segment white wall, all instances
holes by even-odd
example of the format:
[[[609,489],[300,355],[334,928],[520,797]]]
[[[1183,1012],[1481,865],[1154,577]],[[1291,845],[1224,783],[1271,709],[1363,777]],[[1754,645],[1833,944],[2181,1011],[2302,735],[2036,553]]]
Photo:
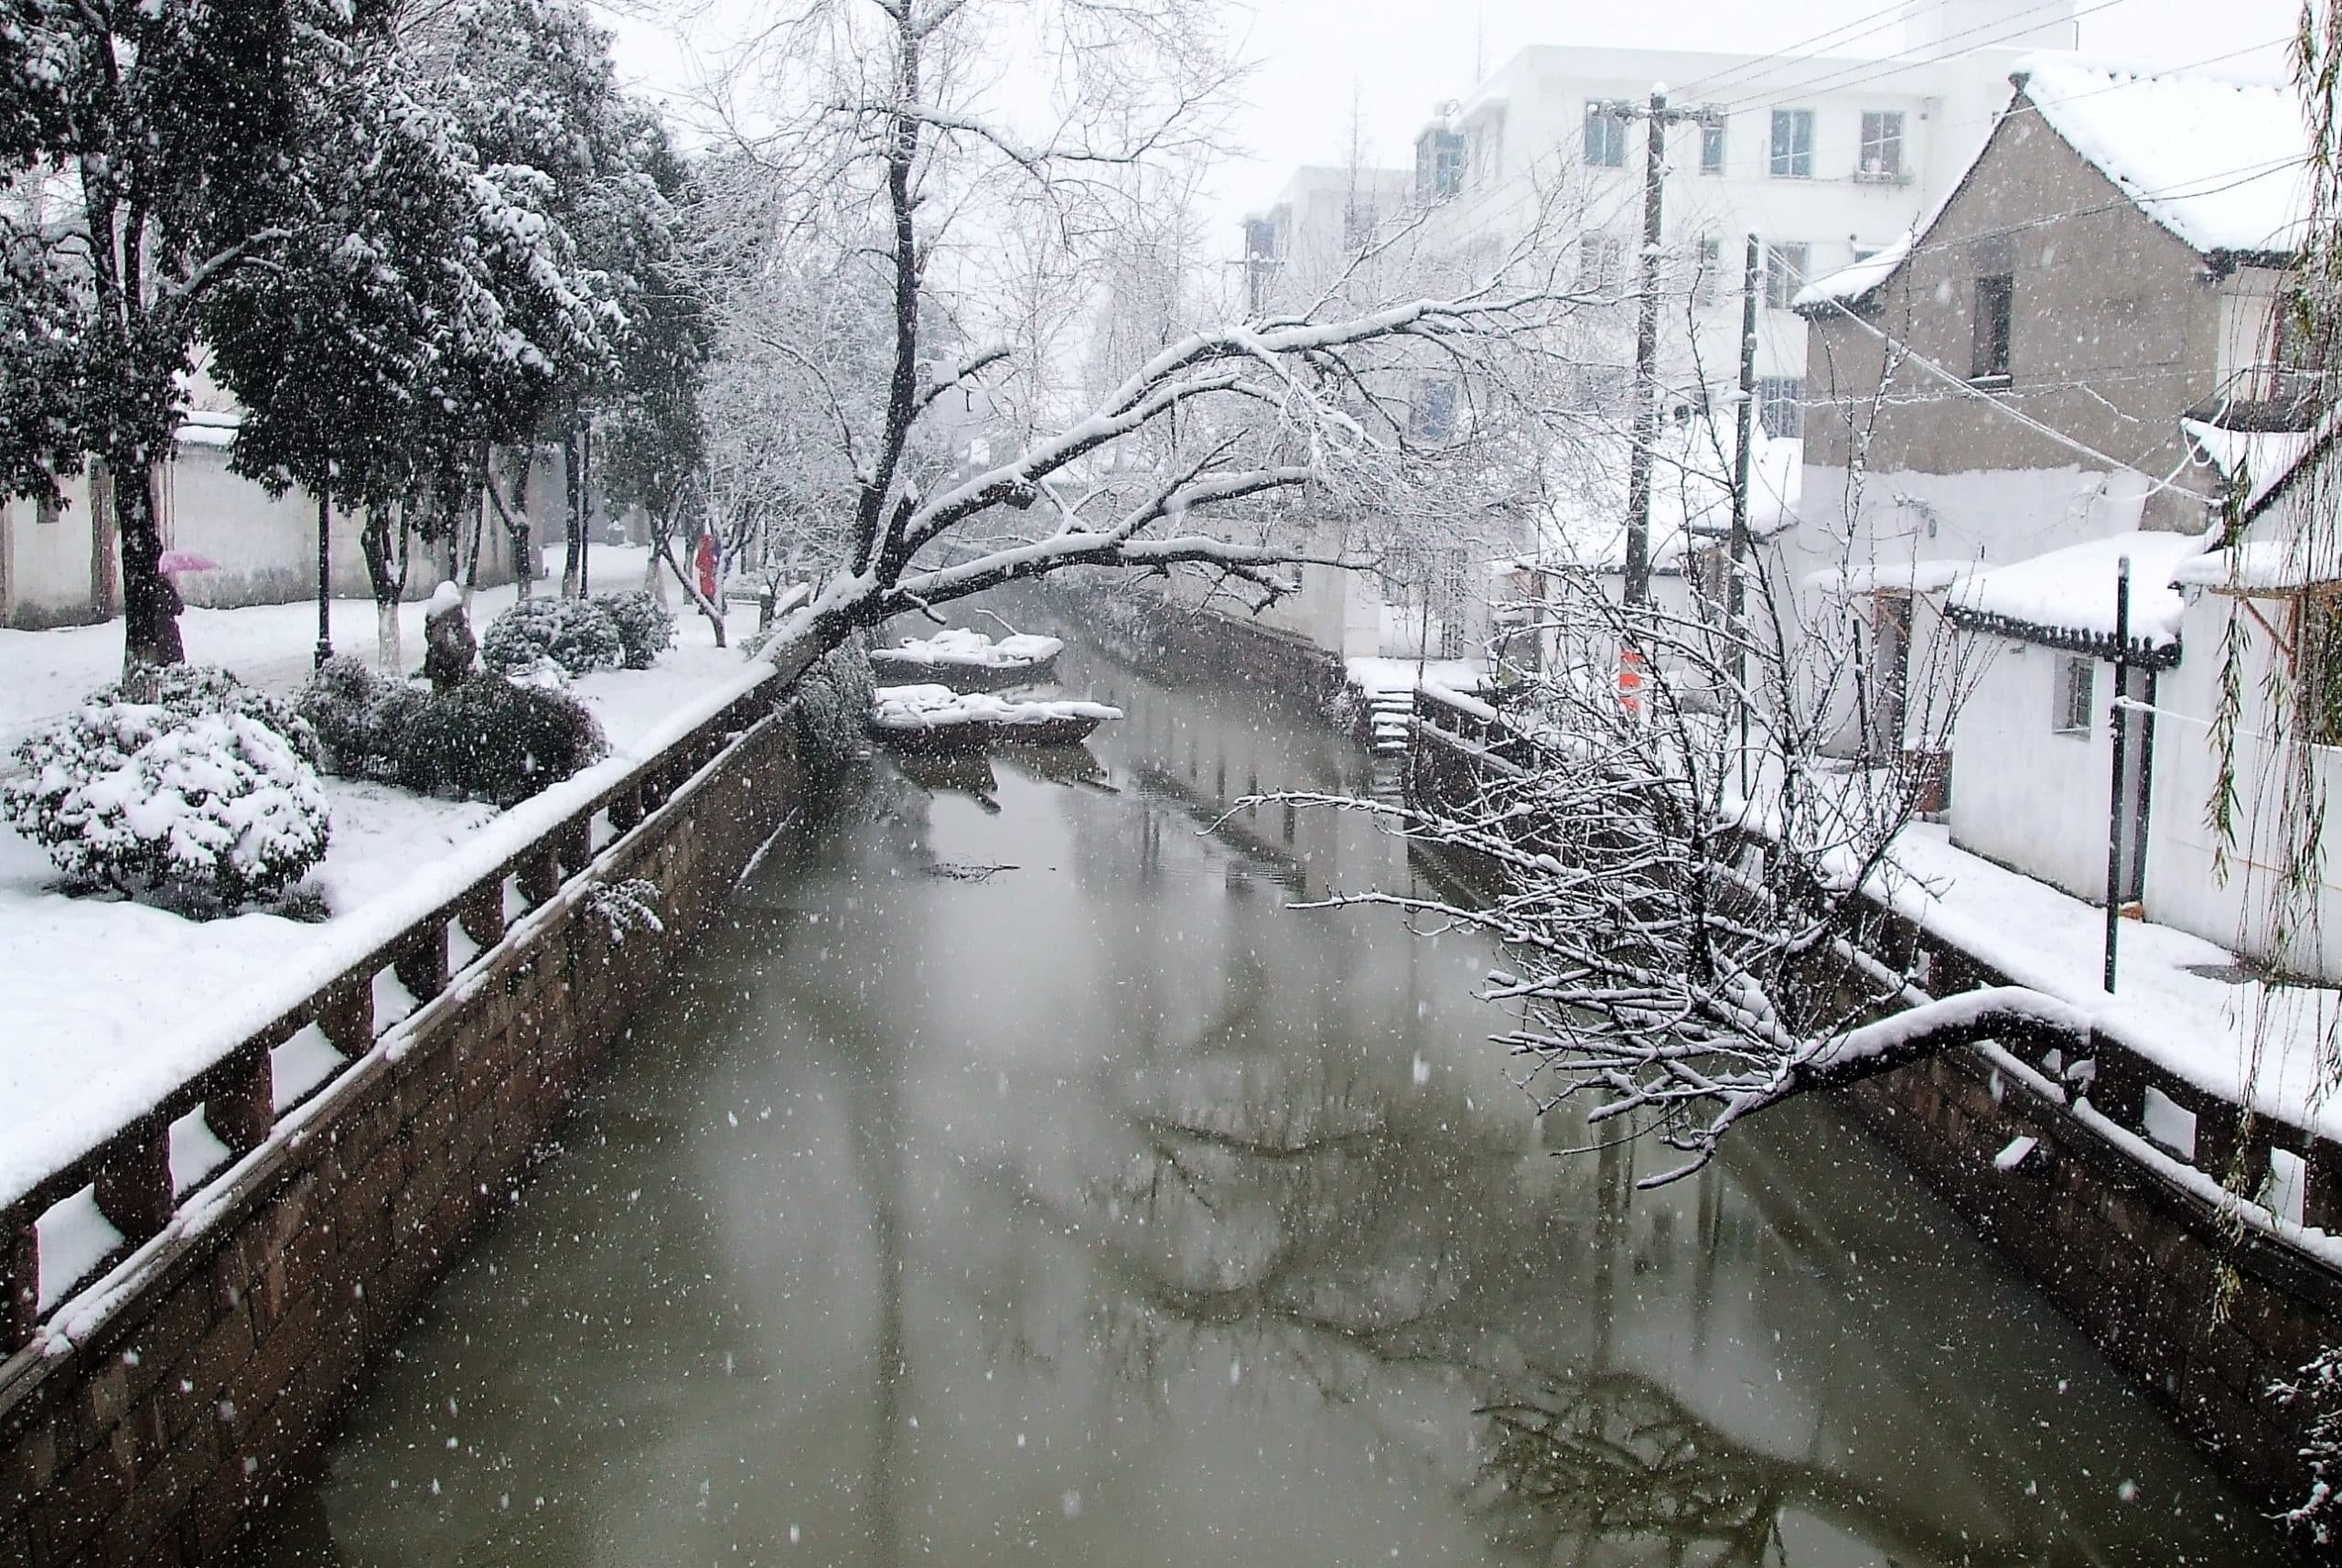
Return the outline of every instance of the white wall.
[[[2113,687],[2113,666],[2095,660],[2091,728],[2085,734],[2057,731],[2059,670],[2070,653],[1997,638],[1982,638],[1982,671],[1955,725],[1949,825],[1957,845],[2096,903],[2105,896],[2111,757],[2109,720]]]
[[[2261,696],[2272,645],[2266,631],[2247,617],[2243,718],[2236,748],[2238,845],[2225,880],[2214,871],[2218,843],[2207,810],[2218,781],[2218,759],[2208,728],[2218,708],[2223,642],[2240,601],[2202,590],[2188,590],[2192,597],[2182,620],[2183,663],[2164,676],[2161,686],[2144,903],[2146,917],[2328,984],[2342,981],[2342,890],[2332,854],[2319,852],[2318,929],[2298,936],[2281,951],[2272,929],[2272,893],[2279,884],[2274,864],[2284,854],[2284,835],[2278,827],[2289,762],[2283,749],[2272,744]],[[2308,754],[2309,771],[2325,799],[2342,810],[2342,751],[2320,746]],[[2252,607],[2282,628],[2291,612],[2283,600],[2263,599]]]

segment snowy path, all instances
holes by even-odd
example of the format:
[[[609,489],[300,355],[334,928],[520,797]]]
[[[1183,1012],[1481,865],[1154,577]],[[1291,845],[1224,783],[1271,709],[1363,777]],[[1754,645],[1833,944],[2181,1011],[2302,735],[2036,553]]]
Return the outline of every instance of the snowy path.
[[[2342,993],[2306,986],[2271,987],[2243,975],[2231,951],[2172,928],[2131,919],[2121,922],[2116,993],[2101,988],[2104,908],[1957,848],[1939,825],[1914,824],[1896,844],[1896,858],[1919,883],[1906,908],[1927,928],[2021,983],[2091,1010],[2103,1031],[2177,1076],[2235,1103],[2251,1081],[2259,1106],[2288,1122],[2342,1139],[2342,1105],[2317,1090],[2317,1040],[2342,1013]],[[2255,1030],[2264,1007],[2266,1029]]]

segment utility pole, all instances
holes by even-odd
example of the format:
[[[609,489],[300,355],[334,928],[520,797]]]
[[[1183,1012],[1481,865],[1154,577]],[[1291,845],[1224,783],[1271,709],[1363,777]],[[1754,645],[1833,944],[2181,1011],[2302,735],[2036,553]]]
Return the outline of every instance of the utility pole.
[[[1746,238],[1743,280],[1735,478],[1732,492],[1726,622],[1736,689],[1734,699],[1739,721],[1741,788],[1744,799],[1748,795],[1747,748],[1748,714],[1745,565],[1751,548],[1748,525],[1755,414],[1755,396],[1760,252],[1759,237],[1752,231]]]
[[[1667,130],[1679,122],[1705,119],[1703,114],[1670,109],[1664,83],[1653,88],[1647,107],[1618,100],[1604,105],[1607,113],[1619,119],[1643,119],[1647,128],[1643,238],[1640,265],[1627,530],[1624,568],[1624,598],[1629,607],[1648,603],[1649,589],[1649,529],[1651,479],[1651,447],[1656,435],[1660,274]]]

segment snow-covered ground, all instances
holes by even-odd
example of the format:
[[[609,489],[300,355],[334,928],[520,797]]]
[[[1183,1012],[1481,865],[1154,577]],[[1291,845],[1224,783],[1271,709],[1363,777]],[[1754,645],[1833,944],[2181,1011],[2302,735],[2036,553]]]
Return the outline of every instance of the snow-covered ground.
[[[2100,1030],[2178,1077],[2234,1103],[2249,1103],[2283,1122],[2342,1139],[2342,1101],[2317,1091],[2318,1039],[2342,1017],[2342,993],[2306,986],[2271,987],[2246,975],[2231,952],[2187,933],[2143,921],[2123,920],[2119,927],[2117,991],[2111,997],[2101,987],[2104,908],[1953,846],[1943,826],[1921,823],[1907,828],[1896,844],[1896,860],[1916,881],[1901,897],[1906,912],[1945,940],[2004,972],[2014,983],[2064,999],[2090,1012]]]
[[[27,1123],[74,1120],[72,1106],[109,1101],[109,1089],[175,1049],[182,1028],[232,1006],[242,992],[308,967],[358,912],[423,880],[499,815],[487,805],[425,799],[389,786],[332,779],[325,780],[333,829],[328,856],[306,883],[330,915],[322,924],[257,912],[202,923],[127,900],[67,897],[54,889],[56,872],[41,848],[0,824],[0,1161],[13,1173]],[[755,630],[755,607],[738,607],[727,624],[734,647],[718,650],[705,622],[673,596],[681,640],[650,671],[598,672],[571,688],[597,714],[618,757],[636,757],[697,701],[746,675],[738,639]],[[70,711],[83,694],[119,674],[122,630],[120,623],[34,633],[0,632],[0,741],[9,747],[43,717]],[[307,676],[315,634],[315,605],[308,604],[188,612],[184,627],[190,659],[223,665],[252,683],[289,693]],[[370,601],[338,601],[332,607],[337,650],[371,658],[376,629]],[[597,590],[639,586],[645,552],[596,546],[589,573]],[[406,660],[418,665],[423,652],[421,604],[403,606]],[[472,617],[480,628],[514,597],[510,587],[481,593]]]

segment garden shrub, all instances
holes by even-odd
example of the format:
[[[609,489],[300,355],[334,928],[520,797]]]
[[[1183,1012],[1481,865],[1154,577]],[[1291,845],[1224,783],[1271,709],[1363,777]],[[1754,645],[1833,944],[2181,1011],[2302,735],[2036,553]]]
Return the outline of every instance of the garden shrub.
[[[245,684],[231,672],[219,667],[180,663],[142,669],[120,682],[93,693],[88,701],[96,703],[152,703],[182,717],[237,714],[254,719],[281,736],[299,757],[313,768],[320,766],[320,739],[292,702]]]
[[[481,643],[482,660],[490,671],[508,676],[525,676],[549,662],[569,677],[621,666],[627,651],[618,626],[607,607],[593,600],[540,596],[522,600],[498,617],[489,626]]]
[[[637,589],[597,594],[591,602],[602,607],[609,616],[620,640],[625,669],[650,669],[660,654],[675,644],[678,634],[676,619],[651,592]]]
[[[599,727],[588,708],[568,693],[515,682],[495,674],[480,674],[446,693],[424,695],[402,731],[396,759],[397,782],[419,791],[488,800],[507,808],[597,761],[607,749]]]
[[[384,676],[361,659],[343,655],[330,660],[318,669],[295,699],[299,714],[312,728],[322,746],[325,768],[341,776],[374,779],[394,779],[403,732],[428,696],[408,682]]]
[[[101,692],[75,714],[46,726],[16,747],[26,772],[0,786],[0,811],[25,835],[42,844],[71,886],[151,897],[206,914],[274,896],[303,876],[324,854],[330,832],[328,810],[317,771],[290,738],[242,708],[225,686],[209,679],[165,683],[179,705],[123,700],[117,688]]]

